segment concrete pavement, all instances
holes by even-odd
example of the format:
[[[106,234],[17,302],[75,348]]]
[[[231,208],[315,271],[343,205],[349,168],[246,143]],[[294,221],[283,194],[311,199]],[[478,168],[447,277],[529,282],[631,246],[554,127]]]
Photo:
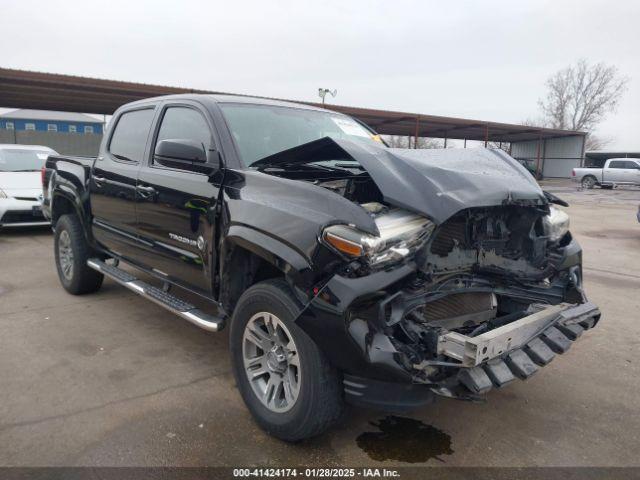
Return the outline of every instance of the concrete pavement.
[[[603,322],[580,339],[571,350],[530,379],[492,392],[484,405],[445,400],[396,420],[378,412],[350,409],[341,425],[320,437],[293,446],[268,437],[253,422],[234,385],[230,369],[226,332],[215,334],[204,332],[108,280],[97,294],[79,297],[68,295],[59,285],[53,262],[52,235],[46,230],[0,231],[0,465],[27,466],[142,466],[161,465],[184,466],[407,465],[510,466],[640,466],[640,226],[634,217],[640,201],[640,189],[578,192],[570,184],[549,187],[572,202],[569,211],[574,234],[585,248],[585,278],[587,293],[603,310]],[[384,439],[373,423],[388,429]]]

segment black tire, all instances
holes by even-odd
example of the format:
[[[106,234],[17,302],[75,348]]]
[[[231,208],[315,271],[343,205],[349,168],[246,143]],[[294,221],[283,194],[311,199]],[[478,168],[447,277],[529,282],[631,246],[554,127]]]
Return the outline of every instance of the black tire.
[[[582,187],[586,189],[593,189],[597,184],[597,180],[594,176],[590,175],[586,175],[586,176],[582,178],[581,183]]]
[[[84,234],[82,225],[76,215],[68,214],[60,217],[56,223],[54,241],[54,247],[56,267],[61,284],[71,294],[78,295],[95,292],[101,287],[104,278],[102,274],[88,267],[87,262],[92,252]],[[61,258],[61,243],[69,247],[72,254],[72,260],[66,264]],[[65,274],[63,265],[70,265]]]
[[[248,289],[240,298],[233,314],[230,330],[230,348],[233,371],[240,394],[255,420],[266,432],[282,440],[293,442],[318,435],[331,426],[342,415],[343,403],[340,375],[328,362],[317,346],[305,332],[296,325],[295,321],[300,311],[300,307],[286,282],[278,279],[261,282]],[[300,367],[299,390],[295,402],[288,412],[275,412],[266,407],[258,397],[251,385],[244,367],[243,337],[247,324],[252,317],[261,312],[267,312],[275,316],[284,323],[292,337],[299,356]]]

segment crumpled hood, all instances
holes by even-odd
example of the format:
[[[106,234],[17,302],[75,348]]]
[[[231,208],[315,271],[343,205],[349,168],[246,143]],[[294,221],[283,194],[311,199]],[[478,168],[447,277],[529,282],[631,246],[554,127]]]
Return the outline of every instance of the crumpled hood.
[[[472,207],[485,207],[509,204],[546,205],[547,201],[539,185],[525,168],[502,150],[481,148],[467,149],[394,149],[371,151],[371,155],[361,156],[357,159],[369,173],[382,192],[386,200],[396,205],[425,214],[438,223],[442,223],[460,210]]]
[[[443,222],[461,210],[472,207],[498,206],[508,204],[537,205],[541,206],[549,204],[538,184],[525,168],[503,151],[483,148],[461,149],[389,149],[347,140],[326,137],[276,154],[254,163],[255,166],[287,165],[345,158],[345,153],[356,161],[367,171],[382,193],[386,201],[394,205],[426,215],[438,224]]]

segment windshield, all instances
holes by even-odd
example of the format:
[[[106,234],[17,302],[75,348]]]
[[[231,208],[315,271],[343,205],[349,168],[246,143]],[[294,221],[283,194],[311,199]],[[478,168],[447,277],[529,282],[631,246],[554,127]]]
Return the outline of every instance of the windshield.
[[[43,167],[48,156],[54,152],[43,150],[42,151],[36,150],[12,149],[0,149],[0,171],[10,172],[25,171],[38,171]]]
[[[220,104],[222,110],[230,130],[238,147],[243,164],[250,167],[254,162],[279,152],[326,137],[359,141],[382,146],[378,137],[350,117],[328,112],[266,105]]]

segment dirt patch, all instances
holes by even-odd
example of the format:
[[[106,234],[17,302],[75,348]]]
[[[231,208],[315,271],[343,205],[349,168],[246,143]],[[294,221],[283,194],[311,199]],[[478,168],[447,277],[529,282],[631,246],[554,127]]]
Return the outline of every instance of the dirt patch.
[[[105,353],[105,348],[86,342],[82,342],[80,343],[76,343],[68,346],[68,349],[83,356],[87,356],[88,357],[97,355]]]
[[[12,290],[12,287],[8,285],[0,285],[0,296],[1,296],[8,293]]]
[[[590,231],[582,232],[581,234],[588,237],[595,238],[619,239],[628,240],[640,240],[640,229],[613,229]]]
[[[123,369],[116,369],[109,372],[108,377],[110,380],[118,382],[119,381],[123,381],[133,377],[135,373],[134,371]]]
[[[596,271],[592,269],[586,269],[585,275],[585,279],[590,282],[593,281],[612,288],[628,289],[632,290],[640,288],[640,279],[632,276],[625,276],[603,272]]]

